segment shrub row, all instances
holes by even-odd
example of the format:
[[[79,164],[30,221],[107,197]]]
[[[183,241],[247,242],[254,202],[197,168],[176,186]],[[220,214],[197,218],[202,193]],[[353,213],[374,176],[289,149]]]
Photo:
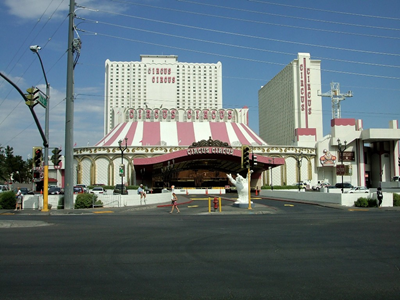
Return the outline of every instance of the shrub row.
[[[6,191],[8,192],[4,192],[0,193],[0,209],[14,209],[16,205],[16,196],[14,192],[12,191]]]
[[[378,202],[377,199],[361,197],[354,202],[354,205],[357,207],[376,207],[378,206]]]
[[[393,196],[393,206],[400,206],[400,194],[398,194],[394,193]]]
[[[93,207],[93,205],[97,207],[102,207],[103,205],[102,201],[98,200],[97,199],[97,195],[93,194],[78,194],[76,198],[74,208],[77,209],[85,208],[89,208]]]

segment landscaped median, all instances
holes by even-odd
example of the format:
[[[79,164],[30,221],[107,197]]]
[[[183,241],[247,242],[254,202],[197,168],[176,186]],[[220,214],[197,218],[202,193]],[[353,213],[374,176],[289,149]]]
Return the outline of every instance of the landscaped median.
[[[361,196],[360,194],[344,193],[329,193],[321,191],[319,192],[305,192],[303,191],[299,192],[295,190],[268,190],[264,189],[260,191],[260,196],[267,197],[278,199],[288,199],[298,201],[310,202],[319,203],[328,203],[351,207],[355,205],[355,203]],[[383,198],[382,207],[393,207],[393,193],[383,192]],[[362,196],[373,199],[377,199],[376,193],[370,193]]]

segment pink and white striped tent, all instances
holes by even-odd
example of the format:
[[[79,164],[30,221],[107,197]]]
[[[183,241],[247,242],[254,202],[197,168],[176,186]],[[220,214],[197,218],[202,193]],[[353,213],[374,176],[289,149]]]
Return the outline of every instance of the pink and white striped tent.
[[[99,147],[104,146],[118,146],[118,141],[122,140],[124,145],[124,139],[127,138],[127,146],[189,146],[194,142],[198,142],[202,140],[207,140],[211,137],[212,140],[219,140],[227,143],[232,146],[249,145],[258,146],[256,145],[265,146],[268,144],[259,137],[246,125],[242,123],[208,122],[146,122],[140,121],[136,122],[127,122],[118,124],[114,129],[95,145]]]

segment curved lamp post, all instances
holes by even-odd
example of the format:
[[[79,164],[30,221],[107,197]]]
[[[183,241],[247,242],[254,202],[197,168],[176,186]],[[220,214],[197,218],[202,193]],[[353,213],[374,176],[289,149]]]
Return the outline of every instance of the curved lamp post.
[[[46,99],[47,101],[45,111],[45,137],[46,141],[44,144],[44,176],[43,181],[44,179],[43,188],[43,206],[42,211],[48,211],[48,160],[49,138],[49,119],[50,89],[50,85],[48,82],[47,78],[41,57],[38,51],[42,48],[38,45],[30,46],[30,50],[35,53],[36,53],[39,59],[44,77],[46,84]]]
[[[301,168],[303,156],[303,155],[302,151],[296,158],[297,163],[298,167],[298,190],[300,193],[301,187]]]
[[[125,165],[124,164],[123,159],[123,154],[124,152],[127,148],[127,142],[128,138],[126,136],[124,140],[126,145],[122,146],[122,140],[120,140],[118,141],[120,152],[121,150],[121,166]],[[123,195],[123,181],[124,177],[125,176],[121,175],[121,195]]]
[[[343,156],[345,149],[346,151],[347,145],[347,141],[344,141],[344,146],[341,142],[340,139],[337,139],[338,145],[338,151],[340,152],[341,170],[341,180],[342,184],[341,189],[341,193],[343,193],[344,192],[343,183],[344,168],[343,161]]]

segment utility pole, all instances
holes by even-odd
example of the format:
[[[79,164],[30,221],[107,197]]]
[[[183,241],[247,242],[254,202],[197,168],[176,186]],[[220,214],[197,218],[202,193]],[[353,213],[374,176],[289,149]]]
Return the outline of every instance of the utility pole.
[[[70,0],[68,35],[68,43],[67,66],[66,100],[66,108],[65,131],[65,164],[64,209],[73,209],[73,188],[74,184],[73,177],[74,176],[73,167],[74,163],[73,152],[74,106],[74,60],[73,56],[75,48],[74,43],[74,32],[75,2],[74,0]]]

